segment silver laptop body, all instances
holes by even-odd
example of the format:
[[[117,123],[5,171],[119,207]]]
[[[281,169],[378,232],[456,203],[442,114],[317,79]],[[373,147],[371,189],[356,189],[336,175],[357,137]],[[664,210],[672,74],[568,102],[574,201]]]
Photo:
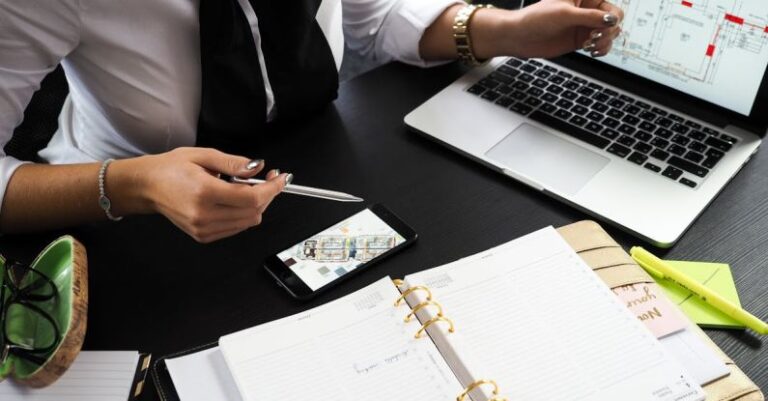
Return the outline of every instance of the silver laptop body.
[[[406,116],[405,123],[414,130],[531,187],[661,247],[672,246],[757,150],[768,126],[768,46],[764,21],[768,19],[768,4],[763,0],[744,0],[736,13],[729,8],[730,0],[717,0],[703,4],[665,2],[658,0],[624,0],[624,33],[614,44],[612,54],[598,62],[580,54],[568,55],[566,62],[498,58],[466,74]],[[643,87],[634,86],[628,81],[643,82]],[[635,94],[620,86],[635,87]],[[666,105],[687,105],[675,109]],[[688,114],[704,115],[702,120]]]
[[[647,99],[545,60],[521,60],[498,58],[466,74],[405,117],[405,122],[410,128],[537,190],[623,229],[657,246],[671,247],[693,222],[758,149],[763,133],[754,133],[733,125],[718,127]],[[541,104],[519,112],[511,111],[509,105],[489,93],[487,99],[472,91],[474,86],[505,64],[518,63],[537,63],[537,71],[543,70],[562,75],[588,80],[609,93],[629,96],[649,109],[684,117],[685,122],[674,123],[688,125],[690,131],[707,132],[707,143],[717,145],[699,149],[704,156],[722,144],[709,137],[728,138],[730,147],[704,176],[690,164],[683,164],[688,169],[670,168],[670,164],[648,155],[629,160],[635,152],[632,144],[628,144],[629,154],[623,155],[612,148],[619,138],[628,136],[621,133],[602,149],[548,123],[552,113],[541,113]],[[676,156],[676,166],[690,150],[684,145],[687,153]],[[673,145],[672,139],[682,134],[675,132],[666,141]],[[519,99],[511,102],[523,105],[526,101]],[[533,112],[539,118],[531,118]]]

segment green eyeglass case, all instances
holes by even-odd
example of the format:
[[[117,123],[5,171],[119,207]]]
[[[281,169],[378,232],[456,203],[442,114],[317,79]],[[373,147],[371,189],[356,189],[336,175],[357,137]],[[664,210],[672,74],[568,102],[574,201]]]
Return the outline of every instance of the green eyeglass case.
[[[24,386],[43,387],[51,384],[63,375],[77,356],[82,346],[86,331],[88,301],[87,258],[84,246],[71,236],[63,236],[50,244],[41,252],[30,266],[50,278],[55,284],[58,294],[56,300],[38,305],[56,321],[61,335],[61,340],[56,348],[48,355],[44,364],[38,365],[10,354],[5,363],[0,364],[0,381],[10,377]],[[29,324],[41,326],[34,317],[14,314],[6,324],[9,331],[23,327],[29,328]],[[6,260],[0,255],[0,267],[4,268]],[[5,275],[0,275],[1,281]]]

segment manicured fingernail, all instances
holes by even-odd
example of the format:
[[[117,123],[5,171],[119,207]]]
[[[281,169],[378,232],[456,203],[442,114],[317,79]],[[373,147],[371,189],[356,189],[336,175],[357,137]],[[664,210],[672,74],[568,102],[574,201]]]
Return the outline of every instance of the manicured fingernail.
[[[277,176],[281,173],[279,169],[275,169],[271,171],[273,176]]]
[[[285,183],[286,185],[290,185],[292,183],[294,176],[292,173],[290,173],[286,175],[285,179]]]
[[[603,32],[595,31],[593,31],[590,36],[591,40],[595,41],[600,39],[604,36]]]
[[[601,52],[596,50],[594,51],[592,51],[591,54],[592,57],[597,57],[601,56]]]
[[[591,51],[597,47],[595,46],[597,46],[595,42],[591,40],[589,40],[584,43],[583,50],[587,52]]]
[[[618,22],[618,18],[617,16],[613,14],[608,13],[603,16],[603,20],[606,25],[609,26],[615,26]]]
[[[253,170],[263,163],[263,160],[261,159],[253,159],[255,160],[251,160],[246,166],[246,169],[249,170]]]

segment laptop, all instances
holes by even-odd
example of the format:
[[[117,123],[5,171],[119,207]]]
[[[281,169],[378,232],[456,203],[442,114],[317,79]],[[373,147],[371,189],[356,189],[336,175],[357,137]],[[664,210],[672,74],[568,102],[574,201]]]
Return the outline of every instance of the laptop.
[[[469,72],[404,117],[409,128],[515,179],[660,247],[671,247],[757,150],[768,127],[768,84],[765,79],[768,62],[768,4],[763,0],[718,0],[706,2],[672,2],[664,0],[621,0],[625,13],[624,32],[608,56],[595,59],[579,52],[553,60],[497,58]]]

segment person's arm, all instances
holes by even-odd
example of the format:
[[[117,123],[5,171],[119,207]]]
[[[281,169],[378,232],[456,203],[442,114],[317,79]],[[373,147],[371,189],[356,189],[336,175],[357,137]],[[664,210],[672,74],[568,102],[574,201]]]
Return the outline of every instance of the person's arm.
[[[623,18],[623,11],[605,0],[542,0],[535,4],[516,11],[497,9],[481,9],[475,12],[469,27],[475,55],[479,59],[509,55],[521,57],[553,57],[583,48],[591,52],[593,56],[605,55],[610,51],[613,41],[621,31],[618,24]],[[420,54],[426,60],[438,60],[453,59],[457,57],[456,46],[452,35],[454,19],[461,5],[447,8],[424,33],[419,43]],[[606,13],[614,16],[606,20]]]
[[[365,60],[380,64],[391,60],[395,60],[414,65],[425,67],[442,63],[448,59],[429,62],[424,60],[419,51],[419,40],[423,35],[425,30],[450,7],[459,4],[467,4],[462,0],[341,0],[343,8],[343,26],[347,47]]]
[[[101,164],[55,165],[25,164],[1,152],[23,117],[23,112],[42,79],[70,52],[75,51],[80,39],[79,1],[63,0],[41,2],[25,0],[2,0],[0,6],[0,133],[0,233],[27,232],[58,228],[107,219],[99,205],[98,175]],[[274,197],[282,191],[289,176],[270,172],[268,183],[252,187],[244,185],[226,183],[216,177],[216,173],[252,177],[264,168],[264,162],[248,167],[250,160],[209,149],[185,148],[163,154],[116,161],[108,168],[106,176],[106,192],[112,203],[114,216],[160,212],[198,241],[208,242],[234,234],[260,223],[264,211]]]
[[[549,57],[563,54],[592,43],[592,33],[597,33],[601,36],[589,50],[597,56],[606,54],[610,49],[613,39],[621,32],[617,24],[609,25],[603,21],[605,14],[613,14],[619,23],[623,15],[622,11],[604,0],[543,0],[518,11],[495,9],[481,9],[476,12],[470,24],[470,33],[476,56],[481,59],[495,56],[510,55],[525,57]],[[365,58],[381,63],[392,60],[425,67],[456,59],[457,55],[452,28],[455,15],[466,3],[460,0],[342,0],[344,31],[348,47]]]
[[[35,91],[44,77],[56,67],[62,58],[76,47],[79,40],[80,22],[78,14],[78,7],[75,1],[65,0],[46,3],[45,7],[37,3],[24,0],[9,0],[0,2],[0,73],[0,201],[11,197],[11,203],[2,202],[2,210],[12,209],[27,210],[35,207],[35,202],[43,203],[57,198],[49,193],[37,193],[26,185],[19,185],[19,181],[26,182],[27,178],[10,183],[16,172],[26,169],[24,163],[5,154],[3,149],[13,135],[13,131],[22,121],[25,109]],[[7,232],[20,230],[24,222],[0,210],[0,230]],[[43,199],[17,205],[17,198],[31,198],[30,194]],[[57,209],[56,205],[50,204],[50,209]],[[33,218],[29,225],[37,225]],[[78,210],[73,210],[71,214],[76,214]]]
[[[270,202],[281,192],[287,183],[288,175],[272,170],[267,177],[269,182],[254,187],[228,183],[216,177],[218,173],[234,176],[253,177],[264,168],[264,161],[248,169],[250,159],[225,154],[212,149],[192,148],[180,148],[167,153],[114,161],[107,169],[105,190],[113,205],[111,212],[117,216],[156,213],[162,214],[199,242],[209,242],[230,236],[261,223],[262,216]],[[107,219],[99,204],[98,178],[100,163],[56,165],[25,164],[17,169],[7,188],[0,216],[0,228],[4,233],[29,232],[62,227]]]

